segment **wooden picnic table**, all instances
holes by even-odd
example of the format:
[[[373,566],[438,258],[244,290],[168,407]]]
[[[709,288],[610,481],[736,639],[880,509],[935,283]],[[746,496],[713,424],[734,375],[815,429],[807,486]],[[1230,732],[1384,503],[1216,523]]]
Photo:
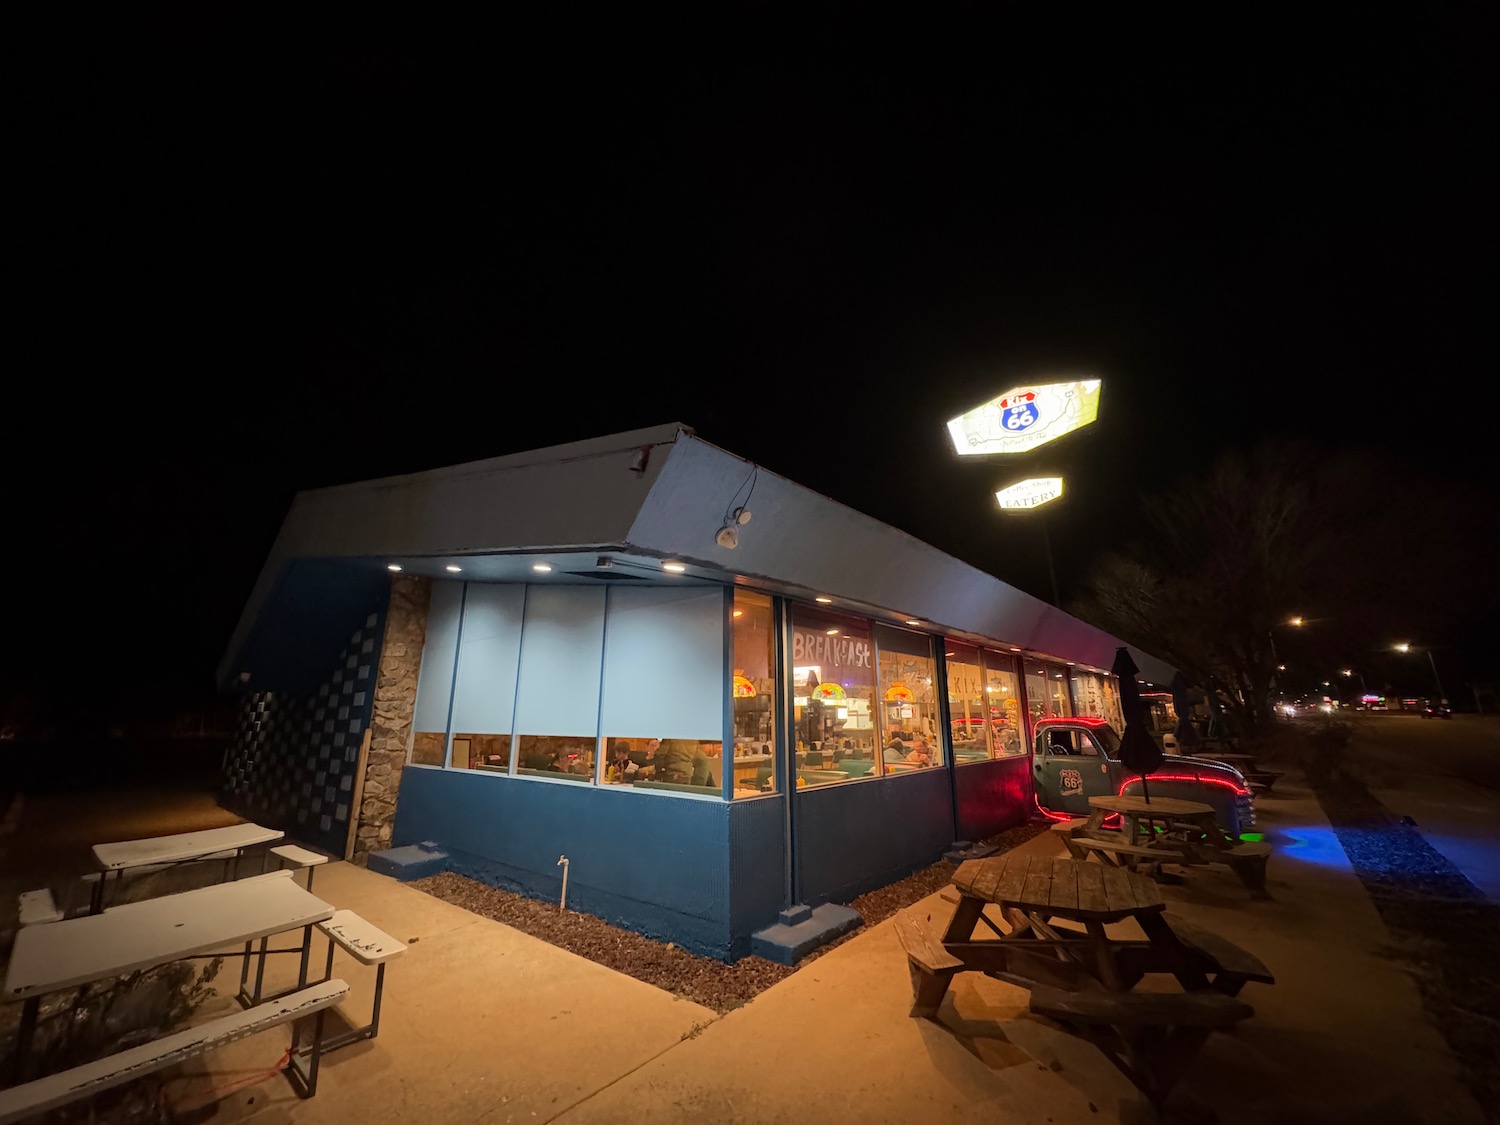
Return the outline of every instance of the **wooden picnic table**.
[[[1092,812],[1088,823],[1072,841],[1077,847],[1090,850],[1104,858],[1111,849],[1097,846],[1096,841],[1107,840],[1109,831],[1102,824],[1110,815],[1119,815],[1118,839],[1121,846],[1114,854],[1122,866],[1150,865],[1153,871],[1163,862],[1188,866],[1218,864],[1229,866],[1253,892],[1264,892],[1266,862],[1272,849],[1262,842],[1242,842],[1229,836],[1219,824],[1213,807],[1206,804],[1174,798],[1150,798],[1134,795],[1098,795],[1087,798]],[[1152,861],[1157,853],[1165,858]]]
[[[237,873],[238,861],[249,848],[280,840],[285,832],[250,822],[216,828],[155,837],[95,844],[92,852],[97,871],[90,912],[97,914],[104,909],[106,885],[112,875],[116,885],[130,872],[148,868],[153,870],[212,858],[225,860],[227,876]]]
[[[4,999],[23,1002],[12,1072],[24,1077],[41,996],[212,952],[299,928],[303,930],[299,987],[305,983],[314,924],[332,917],[335,908],[297,885],[289,869],[117,906],[102,912],[18,930],[5,976]]]
[[[1153,1102],[1160,1103],[1189,1065],[1209,1032],[1253,1015],[1253,1008],[1234,997],[1242,981],[1194,942],[1183,940],[1167,921],[1161,889],[1149,879],[1126,870],[1070,858],[1036,857],[1008,854],[961,863],[951,880],[961,897],[939,944],[930,940],[910,914],[898,920],[898,930],[909,956],[916,998],[911,1014],[934,1016],[954,972],[975,970],[1030,990],[1032,1011],[1057,1021],[1095,1043]],[[1173,976],[1183,991],[1131,991],[1148,972]],[[1106,926],[1133,922],[1142,938],[1111,936]],[[990,905],[998,905],[1005,930],[985,913]]]

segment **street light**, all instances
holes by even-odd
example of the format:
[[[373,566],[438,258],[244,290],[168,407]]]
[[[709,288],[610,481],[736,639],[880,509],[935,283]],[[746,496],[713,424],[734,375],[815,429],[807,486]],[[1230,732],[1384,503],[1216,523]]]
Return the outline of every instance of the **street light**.
[[[1446,693],[1441,682],[1432,653],[1430,648],[1421,647],[1419,651],[1424,651],[1428,657],[1438,691],[1440,701],[1447,702]],[[1412,651],[1414,646],[1404,642],[1395,646],[1396,651],[1406,654]]]
[[[1285,671],[1286,666],[1279,662],[1280,658],[1275,644],[1273,628],[1268,630],[1268,638],[1276,671]],[[1294,627],[1301,627],[1304,623],[1304,619],[1300,616],[1293,616],[1283,624]],[[1274,673],[1271,678],[1271,687],[1276,688],[1277,682]]]
[[[1345,669],[1340,672],[1345,678],[1358,676],[1361,686],[1361,693],[1362,697],[1368,693],[1364,678],[1360,671],[1349,669]]]

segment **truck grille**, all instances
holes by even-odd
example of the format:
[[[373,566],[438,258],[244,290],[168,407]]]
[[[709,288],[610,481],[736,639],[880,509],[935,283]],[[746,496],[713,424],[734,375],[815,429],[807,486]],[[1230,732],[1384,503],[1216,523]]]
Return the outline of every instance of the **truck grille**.
[[[1241,833],[1254,827],[1256,823],[1256,817],[1253,794],[1248,793],[1235,795]]]

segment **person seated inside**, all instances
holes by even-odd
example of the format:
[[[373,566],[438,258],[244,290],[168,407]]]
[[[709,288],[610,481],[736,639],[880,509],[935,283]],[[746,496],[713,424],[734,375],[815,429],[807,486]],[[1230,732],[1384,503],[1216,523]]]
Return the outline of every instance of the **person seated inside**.
[[[641,768],[631,757],[631,747],[629,741],[622,739],[611,740],[609,751],[610,756],[606,765],[605,780],[606,784],[630,784],[640,775]]]
[[[900,739],[901,731],[894,731],[884,750],[884,761],[888,763],[900,763],[905,761],[908,751],[908,746]]]
[[[934,761],[930,746],[925,739],[919,736],[913,743],[911,749],[904,759],[906,763],[914,766],[925,767],[933,765]]]

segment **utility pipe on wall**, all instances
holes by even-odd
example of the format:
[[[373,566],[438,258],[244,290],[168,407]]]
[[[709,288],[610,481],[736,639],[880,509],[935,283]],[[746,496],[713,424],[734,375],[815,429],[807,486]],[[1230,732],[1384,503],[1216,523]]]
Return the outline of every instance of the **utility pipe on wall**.
[[[569,862],[565,855],[561,855],[556,865],[562,866],[563,870],[560,906],[560,912],[565,911],[566,905],[566,896]]]

